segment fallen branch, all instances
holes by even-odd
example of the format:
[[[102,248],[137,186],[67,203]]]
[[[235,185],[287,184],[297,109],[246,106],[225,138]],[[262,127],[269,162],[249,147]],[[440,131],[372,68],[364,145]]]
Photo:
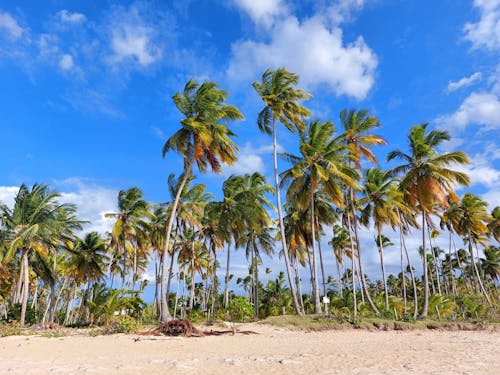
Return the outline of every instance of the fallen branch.
[[[191,337],[214,336],[218,336],[226,334],[233,334],[240,333],[246,335],[259,333],[252,331],[239,331],[235,330],[217,331],[212,330],[208,331],[203,331],[196,328],[190,321],[183,319],[179,319],[177,320],[172,320],[168,322],[160,324],[161,325],[150,330],[144,331],[136,331],[135,333],[139,335],[150,336],[180,336]]]

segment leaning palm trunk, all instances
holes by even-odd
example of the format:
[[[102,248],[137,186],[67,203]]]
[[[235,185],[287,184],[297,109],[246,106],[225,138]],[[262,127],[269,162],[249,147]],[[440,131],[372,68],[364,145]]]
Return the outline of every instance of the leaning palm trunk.
[[[442,292],[440,278],[440,269],[439,260],[435,253],[430,231],[430,227],[429,224],[427,229],[428,231],[429,242],[432,258],[433,256],[434,264],[434,268],[436,280],[436,284],[438,292],[441,296]]]
[[[314,212],[315,208],[314,203],[314,193],[311,188],[310,200],[311,198],[311,204],[310,211],[311,209],[310,221],[311,225],[312,245],[312,266],[313,270],[312,275],[312,282],[314,301],[314,308],[315,314],[321,313],[321,307],[319,294],[318,281],[317,271],[316,252],[316,240],[315,217]]]
[[[480,275],[476,264],[474,258],[473,251],[471,233],[469,228],[468,233],[469,251],[470,253],[473,270],[477,278],[477,282],[488,303],[488,304],[491,308],[492,304],[490,298],[485,288]]]
[[[281,202],[278,171],[277,156],[277,138],[276,119],[273,114],[273,151],[274,173],[275,182],[276,190],[277,206],[279,221],[279,225],[281,241],[282,245],[286,268],[293,304],[296,314],[303,315],[303,312],[300,307],[295,290],[293,282],[293,278],[291,270],[290,260],[286,241],[285,230],[282,211]]]
[[[357,248],[358,257],[359,273],[361,281],[361,285],[366,295],[366,299],[367,299],[370,306],[376,315],[381,314],[373,302],[369,293],[366,283],[361,256],[361,252],[357,224],[357,219],[354,204],[354,193],[352,188],[350,189],[351,195],[351,206],[353,221],[354,231]]]
[[[384,258],[382,240],[381,230],[382,229],[378,228],[378,236],[379,252],[381,267],[383,281],[385,300],[385,309],[389,311],[389,309],[388,289],[387,284],[385,270]]]
[[[177,209],[183,189],[191,172],[192,166],[194,162],[194,157],[188,163],[185,169],[183,177],[181,182],[176,193],[167,228],[166,238],[165,242],[164,253],[165,255],[167,253],[170,245],[171,233]],[[161,315],[160,319],[163,323],[172,319],[168,307],[168,302],[165,287],[166,265],[166,257],[164,257],[162,262],[161,277]]]
[[[294,265],[295,279],[297,287],[297,291],[300,304],[302,311],[304,311],[304,304],[301,286],[301,282],[300,277],[298,260],[296,256],[294,258]]]

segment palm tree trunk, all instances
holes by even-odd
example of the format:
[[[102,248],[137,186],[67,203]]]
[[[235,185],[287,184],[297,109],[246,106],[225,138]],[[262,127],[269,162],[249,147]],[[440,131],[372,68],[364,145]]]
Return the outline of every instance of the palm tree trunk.
[[[319,231],[318,229],[318,240],[317,238],[318,246],[318,250],[319,254],[321,271],[322,275],[323,295],[326,296],[327,294],[326,287],[327,283],[326,282],[324,266],[322,254],[321,241]],[[319,220],[316,221],[319,222]]]
[[[359,273],[361,281],[361,285],[366,295],[366,298],[371,308],[377,316],[381,314],[373,302],[369,293],[366,283],[361,255],[361,251],[358,233],[356,212],[354,205],[354,193],[352,188],[350,188],[351,200],[350,204],[352,212],[354,231],[357,248],[359,269]]]
[[[230,262],[230,258],[231,232],[228,240],[227,253],[226,273],[225,278],[224,300],[223,302],[224,308],[227,308],[227,306],[229,302],[229,280],[230,272],[229,274]]]
[[[476,264],[474,260],[473,250],[472,243],[471,233],[469,227],[468,234],[469,250],[471,257],[472,266],[476,275],[479,286],[487,301],[489,306],[491,307],[492,305],[491,300],[485,288],[480,275]]]
[[[295,279],[297,287],[297,291],[300,304],[302,311],[304,311],[304,304],[301,286],[301,283],[299,269],[298,261],[297,257],[294,257],[294,265]]]
[[[418,297],[416,281],[408,251],[406,246],[404,234],[403,234],[401,226],[400,227],[400,234],[408,266],[412,283],[413,292],[414,300],[414,317],[416,320],[418,313]]]
[[[439,294],[441,295],[442,294],[440,278],[440,271],[439,259],[436,255],[434,249],[434,248],[431,237],[430,226],[428,226],[427,231],[428,229],[428,234],[430,247],[432,258],[433,256],[435,272],[437,289]]]
[[[71,304],[75,296],[76,288],[76,282],[73,282],[71,289],[68,296],[68,300],[67,302],[65,316],[63,324],[64,326],[68,325],[69,321],[70,313],[71,309],[70,311]]]
[[[217,269],[217,257],[216,250],[214,250],[214,258],[213,263],[212,278],[213,276],[212,283],[212,304],[211,308],[212,312],[212,319],[216,320],[215,319],[216,304],[217,292],[218,294],[217,287],[217,273],[216,275]]]
[[[340,268],[340,264],[337,258],[335,256],[336,262],[337,278],[338,282],[339,294],[340,298],[343,298],[343,286],[342,281]]]
[[[422,251],[423,265],[424,287],[424,294],[423,309],[420,314],[420,318],[425,318],[428,314],[429,290],[429,284],[427,264],[426,249],[425,238],[426,222],[426,218],[424,209],[422,207],[421,211],[422,219]]]
[[[194,306],[195,292],[195,264],[194,259],[195,257],[194,242],[192,242],[192,252],[191,257],[192,255],[191,264],[191,278],[190,295],[189,306],[189,310],[192,310]]]
[[[356,318],[357,314],[357,297],[356,293],[355,272],[356,267],[355,258],[355,251],[354,244],[351,231],[351,226],[350,219],[351,218],[347,217],[347,221],[349,237],[350,241],[351,249],[351,254],[352,282],[353,304],[353,313]]]
[[[389,309],[388,289],[387,284],[385,271],[384,258],[382,240],[381,228],[377,228],[378,234],[379,253],[381,266],[382,275],[384,288],[385,300],[385,309],[389,311]]]
[[[185,169],[183,177],[176,193],[167,228],[166,238],[165,242],[164,253],[165,255],[169,250],[170,243],[171,237],[171,233],[177,209],[183,189],[189,176],[191,172],[192,166],[194,162],[194,158],[192,158],[187,165]],[[168,302],[165,287],[166,265],[166,257],[163,257],[162,268],[161,275],[162,273],[161,288],[161,321],[164,322],[171,320],[172,318],[168,309]]]
[[[255,285],[254,284],[255,292],[254,302],[255,306],[255,314],[256,312],[255,318],[258,319],[259,319],[259,281],[258,270],[258,266],[257,259],[254,266],[255,268],[254,273],[255,271],[255,277],[254,281]]]
[[[401,226],[399,226],[400,232],[399,230],[400,240],[400,263],[402,279],[402,285],[403,291],[402,289],[403,294],[404,308],[404,315],[406,315],[407,309],[407,299],[406,284],[405,271],[404,266],[403,245],[402,235]],[[398,213],[398,218],[399,216],[399,210]]]
[[[318,281],[317,271],[316,252],[316,239],[315,218],[314,209],[315,211],[314,198],[314,192],[311,187],[310,198],[311,200],[310,207],[311,212],[310,216],[310,220],[312,240],[312,283],[314,302],[314,310],[315,314],[321,314],[321,307],[319,294]]]
[[[277,156],[277,138],[276,119],[273,114],[273,153],[274,173],[276,192],[278,214],[279,220],[280,234],[283,251],[284,255],[285,263],[293,304],[296,314],[303,315],[303,311],[301,311],[295,290],[293,280],[290,263],[290,260],[286,241],[285,230],[282,211],[279,181],[278,171]]]
[[[22,266],[24,270],[24,275],[22,295],[22,300],[20,320],[20,326],[24,326],[25,322],[26,312],[29,294],[29,271],[28,254],[28,250],[23,250],[22,257]]]

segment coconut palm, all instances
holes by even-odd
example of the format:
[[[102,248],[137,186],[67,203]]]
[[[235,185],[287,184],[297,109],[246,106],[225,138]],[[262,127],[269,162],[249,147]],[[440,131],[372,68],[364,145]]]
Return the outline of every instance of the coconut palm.
[[[370,133],[373,129],[380,126],[379,120],[375,116],[369,115],[367,110],[343,109],[340,114],[340,120],[344,130],[343,137],[344,141],[348,148],[349,161],[360,171],[361,167],[361,160],[364,158],[373,163],[377,163],[377,158],[371,150],[370,146],[386,144],[386,142],[382,137]],[[360,243],[358,233],[358,221],[356,213],[356,209],[357,201],[353,187],[347,187],[349,199],[349,203],[347,212],[351,211],[351,218],[356,244],[359,272],[361,283],[362,292],[366,295],[368,302],[373,311],[378,315],[379,311],[373,302],[370,296],[364,274]]]
[[[491,218],[486,209],[489,204],[473,194],[466,193],[455,207],[457,214],[453,216],[452,224],[456,232],[464,238],[464,242],[468,243],[469,252],[474,279],[485,296],[486,300],[491,304],[491,301],[481,279],[474,257],[473,248],[478,242],[485,244],[485,240],[484,235],[488,234],[488,229],[487,224],[490,222]]]
[[[491,219],[488,225],[489,232],[492,237],[498,242],[500,243],[500,206],[496,206],[492,211],[491,214]]]
[[[254,82],[253,86],[257,93],[261,98],[265,106],[259,113],[257,122],[260,130],[268,135],[273,134],[273,151],[274,173],[279,224],[281,241],[285,262],[286,269],[294,308],[297,314],[302,315],[295,291],[292,279],[291,267],[285,234],[279,184],[277,154],[277,123],[279,122],[292,132],[305,130],[306,126],[304,122],[304,118],[308,117],[310,112],[304,106],[300,105],[300,101],[308,99],[311,95],[306,92],[296,88],[299,78],[297,74],[290,72],[283,68],[275,70],[267,69],[263,74],[261,82]]]
[[[220,172],[222,163],[230,165],[236,161],[238,148],[231,138],[236,135],[226,126],[229,122],[242,119],[244,115],[234,106],[226,104],[227,94],[224,90],[220,89],[216,83],[208,81],[200,84],[193,80],[189,80],[186,84],[182,93],[178,92],[173,97],[174,104],[184,117],[181,121],[181,128],[170,137],[164,145],[162,151],[163,157],[171,150],[180,153],[184,161],[184,173],[173,202],[167,229],[165,245],[165,253],[169,250],[171,233],[181,193],[187,180],[191,174],[195,161],[200,172],[205,172],[208,166],[216,173]],[[164,287],[166,270],[166,257],[164,257],[162,265],[161,320],[165,321],[169,319],[168,305]]]
[[[47,185],[36,184],[29,188],[23,183],[16,194],[14,206],[11,210],[6,206],[0,206],[0,218],[6,230],[6,252],[2,261],[8,263],[16,254],[20,255],[21,260],[19,281],[21,301],[21,309],[20,324],[24,326],[29,295],[30,280],[29,275],[30,267],[29,260],[31,252],[37,252],[44,256],[48,256],[48,249],[53,236],[58,233],[61,224],[58,220],[58,210],[69,205],[59,203],[60,194],[50,190]]]
[[[469,177],[464,173],[448,168],[449,166],[468,163],[468,158],[463,152],[457,151],[439,154],[436,149],[442,142],[450,139],[449,134],[445,131],[434,130],[427,132],[428,123],[412,126],[408,137],[410,153],[406,154],[398,150],[390,152],[387,157],[388,161],[396,159],[402,160],[403,164],[392,169],[396,175],[402,175],[400,183],[400,190],[404,193],[407,204],[415,211],[420,213],[422,217],[422,235],[424,286],[424,299],[421,317],[426,317],[428,313],[429,289],[429,284],[427,270],[427,260],[425,246],[426,216],[436,211],[436,207],[447,207],[447,195],[453,192],[454,185],[469,185]]]
[[[500,247],[490,246],[484,249],[484,259],[481,259],[481,267],[484,273],[490,277],[493,282],[497,282],[500,278]]]
[[[131,264],[132,272],[132,282],[134,286],[137,280],[140,260],[140,253],[144,248],[143,244],[146,236],[145,229],[142,221],[146,217],[150,216],[149,209],[149,205],[145,199],[144,201],[142,192],[138,187],[134,187],[127,190],[120,190],[118,194],[118,213],[108,213],[104,216],[116,219],[111,234],[111,247],[120,258],[123,263],[123,266],[126,270],[128,264]],[[122,281],[122,288],[125,280],[123,276]]]
[[[315,120],[310,123],[306,132],[301,134],[300,141],[301,157],[288,154],[283,155],[294,164],[291,168],[282,173],[282,185],[288,185],[287,200],[296,200],[298,208],[304,210],[309,208],[312,252],[312,266],[313,270],[312,279],[313,283],[315,312],[319,313],[321,309],[317,279],[316,254],[316,233],[315,196],[320,191],[324,191],[330,201],[338,207],[343,206],[342,186],[351,186],[358,187],[356,180],[357,172],[345,162],[345,147],[339,138],[334,138],[334,128],[332,122],[322,122]]]
[[[362,207],[361,218],[362,224],[368,226],[372,218],[377,232],[377,240],[379,252],[385,296],[385,309],[389,310],[389,300],[386,276],[385,272],[383,247],[383,238],[382,231],[384,225],[390,224],[394,229],[399,223],[398,211],[405,211],[406,207],[402,200],[402,193],[398,190],[390,172],[385,172],[378,168],[370,168],[365,173],[365,181],[363,189],[364,198],[360,199],[357,203]]]

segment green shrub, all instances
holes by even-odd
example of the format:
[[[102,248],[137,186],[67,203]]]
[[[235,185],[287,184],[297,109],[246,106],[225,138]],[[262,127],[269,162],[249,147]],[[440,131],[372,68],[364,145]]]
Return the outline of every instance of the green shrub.
[[[136,331],[140,326],[140,322],[136,319],[130,316],[126,315],[121,315],[114,318],[104,329],[103,333],[109,334],[122,333],[132,333]]]
[[[234,297],[229,304],[226,313],[229,318],[232,322],[248,322],[252,321],[254,315],[254,311],[253,306],[246,297]]]
[[[0,337],[12,336],[17,335],[21,335],[21,328],[18,322],[17,321],[13,321],[5,324],[0,324]]]

